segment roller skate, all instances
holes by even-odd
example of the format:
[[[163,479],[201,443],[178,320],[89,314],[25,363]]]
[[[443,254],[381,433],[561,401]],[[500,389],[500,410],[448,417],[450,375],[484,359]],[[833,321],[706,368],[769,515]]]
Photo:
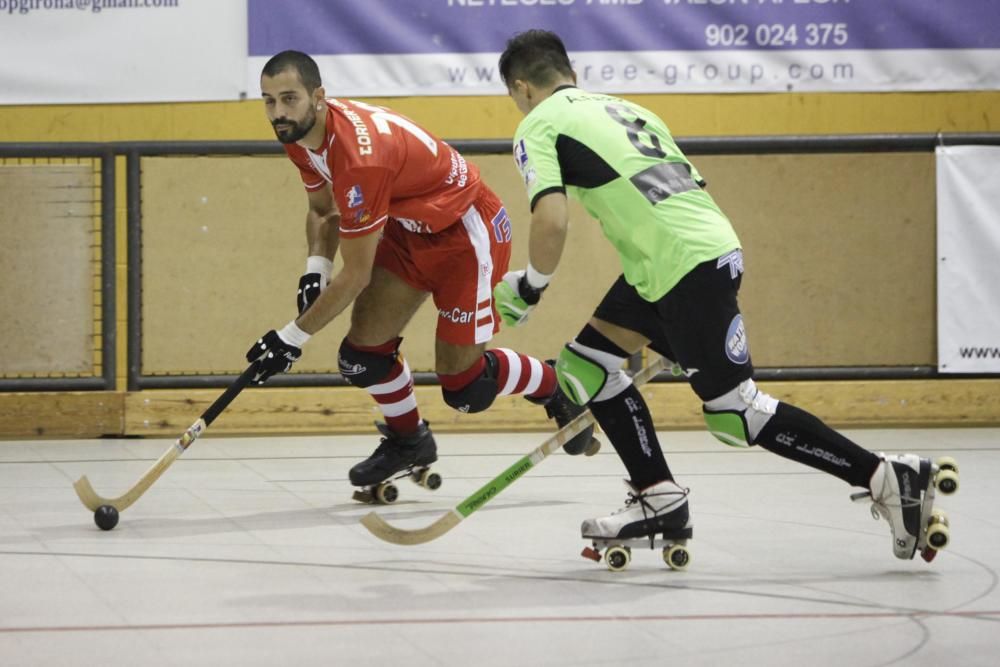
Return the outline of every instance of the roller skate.
[[[560,430],[588,408],[574,404],[565,394],[557,383],[555,391],[551,396],[543,398],[535,398],[524,396],[527,401],[543,406],[549,419],[554,419]],[[563,445],[564,452],[575,456],[583,454],[589,457],[595,455],[601,448],[600,441],[593,436],[594,426],[588,426],[585,430],[575,436]],[[547,365],[554,366],[554,360],[545,360]]]
[[[639,491],[626,479],[629,492],[625,507],[609,516],[584,521],[581,527],[582,538],[592,540],[592,547],[584,547],[581,556],[600,562],[602,556],[611,571],[622,571],[630,564],[632,547],[661,548],[664,561],[672,570],[685,570],[690,562],[690,554],[687,548],[687,541],[692,538],[693,532],[689,516],[687,497],[689,490],[680,488],[674,481],[663,481]]]
[[[890,455],[878,454],[882,460],[871,477],[870,491],[851,494],[852,500],[859,502],[871,501],[872,515],[877,520],[884,517],[888,522],[892,533],[894,554],[899,559],[912,559],[918,551],[926,562],[932,561],[939,551],[947,546],[950,540],[949,522],[944,511],[934,508],[935,489],[946,496],[958,491],[959,482],[957,461],[950,457],[939,458],[934,462],[912,454]]]
[[[376,423],[376,427],[383,436],[374,453],[367,459],[353,466],[349,472],[351,484],[362,488],[354,491],[353,500],[366,503],[391,504],[397,500],[399,492],[394,480],[406,478],[430,490],[436,490],[441,486],[442,478],[438,473],[431,471],[430,467],[437,459],[435,442],[427,422],[422,422],[414,433],[404,436],[397,435],[386,424]]]

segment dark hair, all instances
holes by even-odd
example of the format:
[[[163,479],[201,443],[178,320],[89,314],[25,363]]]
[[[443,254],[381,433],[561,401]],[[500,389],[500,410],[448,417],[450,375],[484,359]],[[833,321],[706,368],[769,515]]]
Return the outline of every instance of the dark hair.
[[[262,69],[262,76],[273,77],[289,69],[294,69],[297,73],[301,82],[309,93],[313,91],[322,84],[318,67],[315,61],[307,54],[292,50],[285,50],[271,57]]]
[[[554,32],[533,29],[517,34],[507,41],[506,47],[499,60],[499,69],[502,80],[509,87],[514,80],[525,80],[535,85],[544,86],[554,83],[558,77],[573,77],[573,70],[563,42]]]

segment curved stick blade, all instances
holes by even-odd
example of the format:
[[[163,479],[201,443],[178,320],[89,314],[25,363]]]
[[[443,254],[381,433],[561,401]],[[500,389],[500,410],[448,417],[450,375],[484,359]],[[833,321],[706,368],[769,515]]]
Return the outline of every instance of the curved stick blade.
[[[80,501],[89,509],[93,511],[103,505],[110,505],[122,512],[136,502],[184,450],[179,446],[175,444],[162,455],[131,488],[122,495],[116,498],[104,498],[96,494],[85,474],[73,484]]]
[[[395,527],[387,523],[376,512],[370,512],[359,521],[373,535],[386,542],[399,545],[413,545],[425,543],[434,540],[449,531],[461,522],[463,518],[458,512],[452,510],[422,529],[408,530]]]
[[[73,486],[80,500],[86,507],[92,511],[96,511],[99,506],[113,504],[105,499],[97,495],[85,474],[77,480]]]

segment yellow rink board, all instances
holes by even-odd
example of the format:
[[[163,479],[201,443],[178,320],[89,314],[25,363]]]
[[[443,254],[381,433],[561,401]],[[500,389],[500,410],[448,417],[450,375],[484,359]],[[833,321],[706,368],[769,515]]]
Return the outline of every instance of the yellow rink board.
[[[1000,380],[948,380],[918,380],[762,382],[761,387],[771,395],[806,409],[839,428],[865,427],[1000,426]],[[0,393],[0,438],[49,437],[96,437],[102,435],[178,437],[223,390],[219,389],[149,390],[125,394],[112,392],[37,393]],[[349,387],[251,389],[244,391],[208,430],[212,434],[330,434],[375,432],[371,423],[380,417],[372,400],[365,392]],[[545,430],[550,428],[542,410],[516,397],[500,397],[488,411],[474,415],[460,414],[444,405],[437,387],[419,386],[416,391],[422,414],[439,432],[498,432]],[[701,403],[684,383],[657,383],[643,388],[658,429],[702,429]]]

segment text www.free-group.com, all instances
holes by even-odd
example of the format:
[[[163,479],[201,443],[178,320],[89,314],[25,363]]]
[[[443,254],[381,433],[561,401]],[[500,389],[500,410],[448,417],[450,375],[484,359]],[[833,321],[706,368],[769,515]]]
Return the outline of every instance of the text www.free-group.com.
[[[959,356],[964,359],[1000,359],[1000,347],[995,347],[984,346],[980,347],[959,347]]]
[[[753,86],[772,82],[777,79],[791,86],[803,82],[843,82],[852,80],[855,75],[855,67],[851,62],[827,63],[793,62],[781,65],[754,62],[717,64],[711,63],[666,63],[658,67],[651,67],[647,65],[582,64],[573,62],[580,83],[624,84],[654,81],[667,86],[730,83]],[[501,81],[496,67],[482,66],[448,66],[446,70],[449,81],[453,86],[467,83],[496,83]]]

